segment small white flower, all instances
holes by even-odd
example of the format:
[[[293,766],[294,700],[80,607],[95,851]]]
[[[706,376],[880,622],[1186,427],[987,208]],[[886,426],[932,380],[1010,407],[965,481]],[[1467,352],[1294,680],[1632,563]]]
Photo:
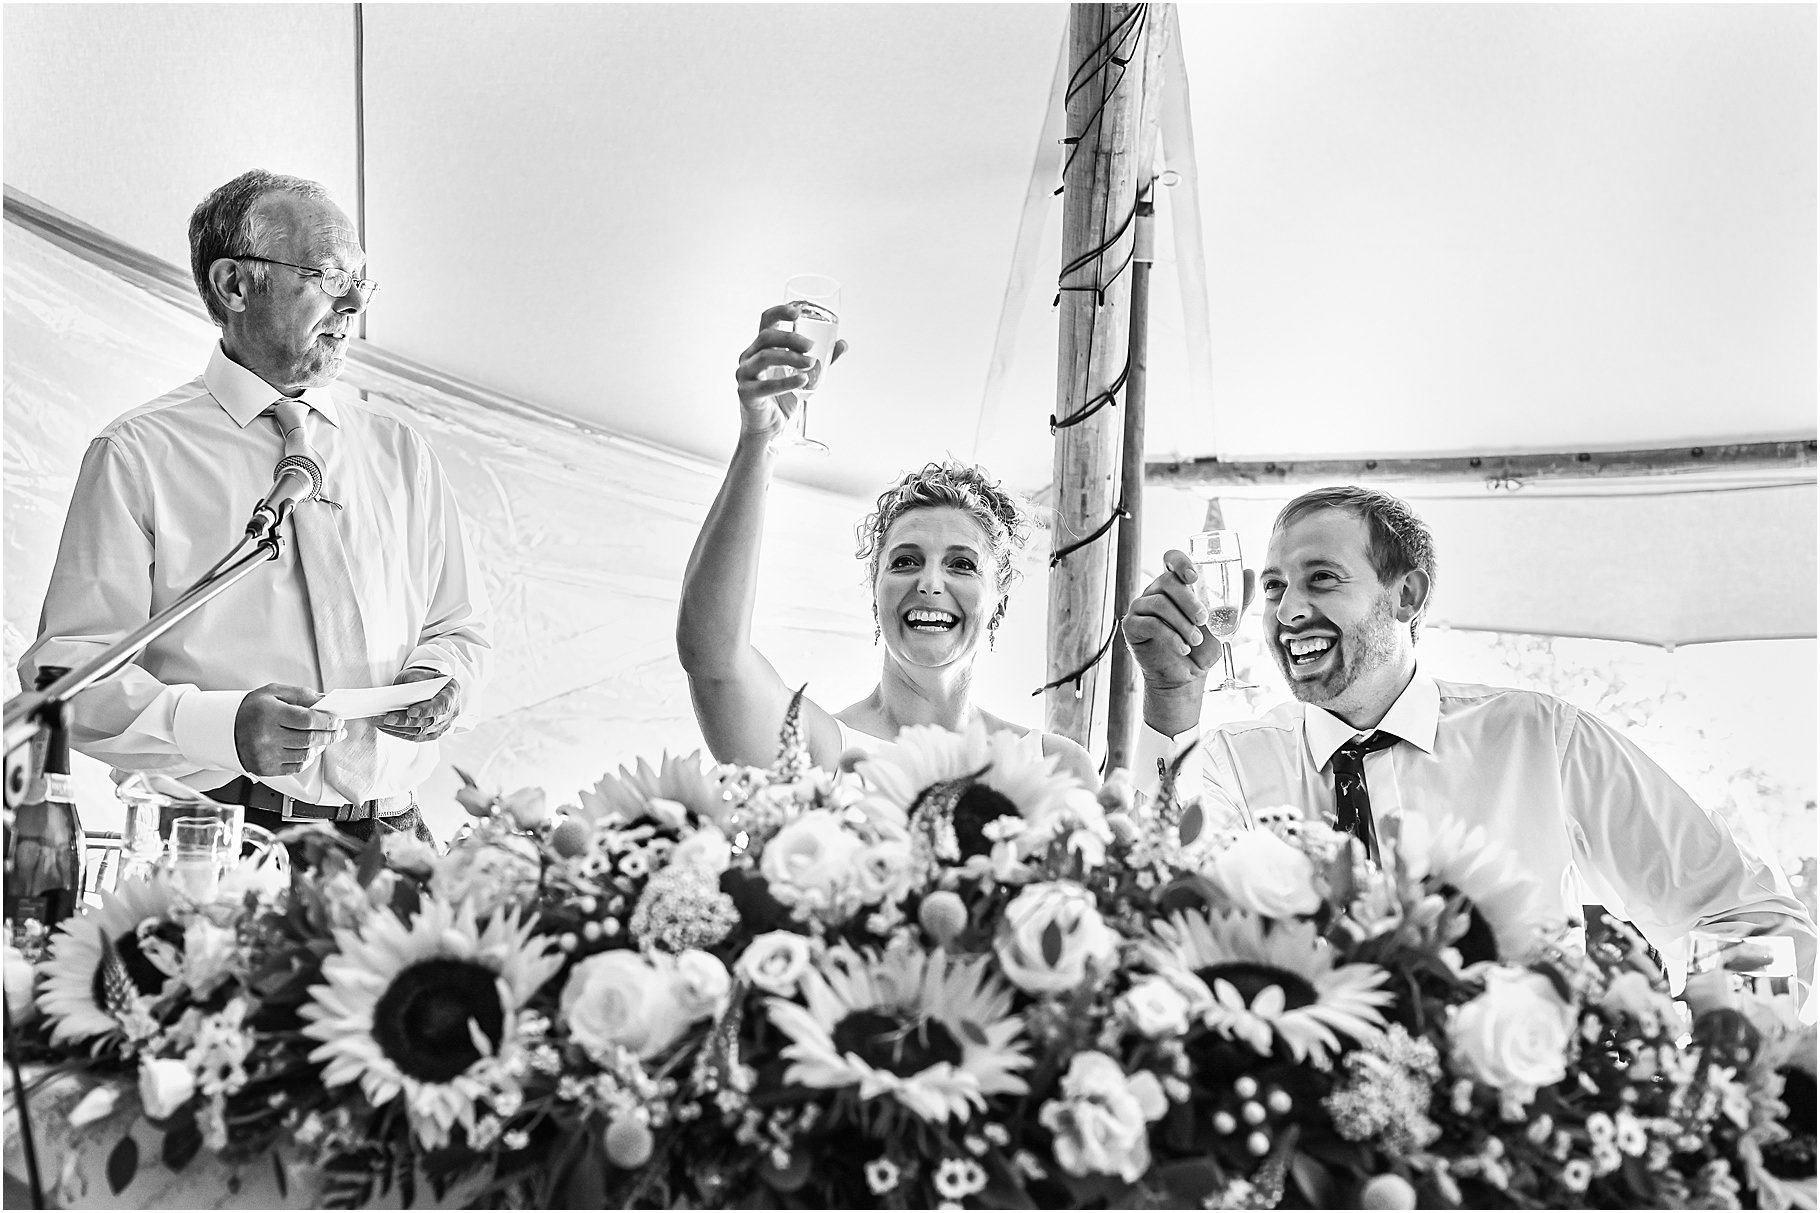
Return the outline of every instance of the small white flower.
[[[1163,976],[1151,976],[1140,981],[1117,1000],[1116,1009],[1131,1026],[1142,1035],[1152,1038],[1181,1036],[1188,1031],[1191,1004],[1183,992]]]
[[[1640,1156],[1647,1150],[1649,1143],[1648,1135],[1643,1125],[1634,1114],[1626,1110],[1621,1110],[1616,1117],[1616,1127],[1615,1144],[1625,1155]]]
[[[942,1159],[933,1176],[934,1185],[939,1195],[950,1201],[958,1200],[967,1194],[964,1160],[950,1157]]]
[[[900,1179],[900,1171],[896,1163],[885,1157],[881,1157],[866,1163],[865,1174],[868,1185],[874,1195],[884,1195],[896,1188]]]

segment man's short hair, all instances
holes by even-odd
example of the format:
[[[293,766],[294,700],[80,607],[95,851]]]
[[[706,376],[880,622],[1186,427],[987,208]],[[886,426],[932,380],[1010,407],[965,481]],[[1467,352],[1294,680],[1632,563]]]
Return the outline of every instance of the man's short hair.
[[[1430,587],[1427,599],[1410,623],[1412,641],[1418,639],[1418,629],[1433,598],[1436,579],[1436,555],[1432,533],[1405,501],[1382,491],[1349,485],[1324,487],[1302,494],[1284,506],[1273,524],[1273,532],[1323,509],[1343,510],[1367,523],[1371,565],[1384,585],[1418,568],[1427,575]]]
[[[211,317],[218,326],[225,326],[228,318],[219,307],[208,282],[209,267],[217,260],[226,257],[263,254],[267,234],[256,218],[257,203],[271,193],[288,193],[307,199],[328,201],[330,197],[323,185],[304,179],[254,168],[213,190],[194,210],[188,223],[193,278]],[[248,271],[255,289],[263,289],[267,281],[267,267],[256,262]]]

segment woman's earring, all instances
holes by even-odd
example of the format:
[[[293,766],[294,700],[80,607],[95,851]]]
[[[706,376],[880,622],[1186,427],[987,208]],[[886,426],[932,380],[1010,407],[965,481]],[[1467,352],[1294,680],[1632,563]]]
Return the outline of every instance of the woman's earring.
[[[882,629],[879,625],[875,624],[875,631],[874,644],[876,648],[881,643],[882,637]]]

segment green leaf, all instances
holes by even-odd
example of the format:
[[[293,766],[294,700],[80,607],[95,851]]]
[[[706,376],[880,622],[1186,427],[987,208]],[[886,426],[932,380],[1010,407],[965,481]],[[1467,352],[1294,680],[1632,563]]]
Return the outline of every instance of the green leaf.
[[[607,1193],[608,1163],[599,1144],[599,1134],[593,1134],[593,1140],[560,1185],[560,1203],[554,1207],[574,1209],[591,1208],[603,1208]]]
[[[1308,1199],[1311,1207],[1335,1209],[1345,1207],[1349,1202],[1343,1199],[1339,1184],[1333,1174],[1327,1168],[1304,1152],[1296,1151],[1291,1162],[1291,1170],[1297,1185]]]
[[[116,1196],[132,1183],[137,1171],[139,1153],[137,1144],[133,1137],[129,1135],[123,1137],[111,1151],[106,1162],[106,1175],[111,1190]]]
[[[407,877],[402,877],[395,882],[391,904],[394,914],[403,922],[409,922],[414,919],[421,906],[421,890],[418,882]]]
[[[173,1172],[181,1172],[201,1148],[203,1138],[193,1118],[177,1121],[166,1133],[162,1149],[162,1156],[165,1166]]]
[[[381,829],[377,827],[358,857],[356,868],[356,878],[359,885],[364,888],[371,883],[385,866]]]
[[[1042,952],[1045,962],[1052,967],[1058,964],[1062,956],[1063,944],[1063,937],[1060,925],[1052,921],[1045,929],[1042,936]]]
[[[1205,822],[1204,813],[1198,801],[1185,808],[1178,826],[1178,832],[1181,843],[1185,845],[1193,843],[1202,832]]]
[[[1196,1208],[1223,1183],[1219,1170],[1210,1160],[1192,1159],[1163,1164],[1155,1168],[1153,1177],[1164,1186],[1174,1207]]]

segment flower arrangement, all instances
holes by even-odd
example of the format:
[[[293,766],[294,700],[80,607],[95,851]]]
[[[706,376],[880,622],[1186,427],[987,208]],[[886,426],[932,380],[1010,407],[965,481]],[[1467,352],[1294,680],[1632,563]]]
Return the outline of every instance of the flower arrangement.
[[[246,879],[195,905],[159,881],[129,883],[56,935],[35,967],[35,1014],[16,1030],[27,1055],[116,1076],[77,1117],[142,1116],[164,1133],[163,1165],[180,1169],[204,1149],[230,1163],[300,1153],[332,1206],[417,1197],[516,1207],[1182,1207],[1791,1206],[1814,1203],[1814,1036],[1766,1005],[1687,1018],[1623,930],[1589,950],[1573,948],[1527,884],[1470,834],[1413,814],[1386,826],[1382,868],[1344,836],[1285,808],[1242,830],[1214,830],[1193,805],[1135,807],[1120,776],[1096,797],[1013,735],[916,729],[842,775],[809,767],[794,733],[794,709],[775,768],[704,767],[698,756],[622,769],[556,812],[537,794],[460,793],[474,819],[446,854],[399,835],[355,853],[324,828],[292,833],[312,861],[284,886]],[[138,1163],[117,1149],[108,1169],[117,1189]]]

